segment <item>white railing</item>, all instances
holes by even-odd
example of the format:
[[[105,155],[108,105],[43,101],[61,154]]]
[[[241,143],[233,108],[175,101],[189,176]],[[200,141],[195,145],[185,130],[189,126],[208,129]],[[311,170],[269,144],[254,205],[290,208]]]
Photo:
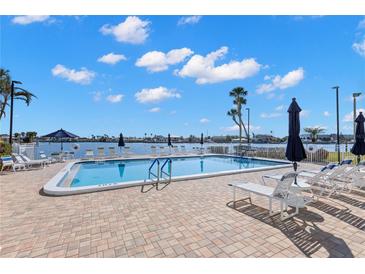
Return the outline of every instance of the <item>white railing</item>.
[[[35,143],[24,144],[14,143],[13,142],[12,148],[12,152],[14,153],[26,155],[28,158],[33,159],[37,159],[37,151],[36,153],[37,148]]]
[[[227,146],[216,146],[207,148],[210,153],[225,154],[229,153],[230,154],[246,156],[252,157],[256,157],[286,160],[285,153],[286,149],[282,147],[254,147],[242,146],[240,151],[238,146],[229,147]],[[320,148],[317,149],[309,146],[307,146],[306,151],[307,159],[303,160],[303,162],[308,162],[312,163],[325,164],[338,161],[338,153],[334,151],[327,151],[326,149]],[[353,160],[353,164],[357,162],[357,156],[352,154],[350,151],[340,151],[340,161],[344,160],[349,159]],[[365,161],[365,156],[361,156],[360,159]]]

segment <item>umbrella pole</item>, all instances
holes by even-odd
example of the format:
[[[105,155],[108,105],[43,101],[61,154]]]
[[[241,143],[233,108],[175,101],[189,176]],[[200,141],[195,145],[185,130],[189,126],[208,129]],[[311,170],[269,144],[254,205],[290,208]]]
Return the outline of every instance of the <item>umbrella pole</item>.
[[[293,162],[294,171],[297,172],[297,162]],[[297,185],[297,174],[295,177],[294,183]]]

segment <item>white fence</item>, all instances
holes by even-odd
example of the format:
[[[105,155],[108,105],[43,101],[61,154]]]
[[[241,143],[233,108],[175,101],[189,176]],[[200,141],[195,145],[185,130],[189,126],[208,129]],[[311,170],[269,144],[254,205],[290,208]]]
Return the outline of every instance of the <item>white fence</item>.
[[[242,146],[241,151],[237,145],[230,149],[224,146],[220,147],[214,146],[216,147],[208,147],[208,151],[212,153],[228,153],[232,154],[253,157],[257,157],[277,159],[284,160],[286,159],[285,154],[286,149],[282,147],[256,147]],[[304,162],[308,162],[321,164],[325,164],[338,161],[338,152],[331,151],[321,148],[317,149],[309,146],[306,150],[307,159],[303,160]],[[355,164],[358,157],[347,151],[340,151],[340,161],[347,159],[352,159]],[[359,159],[365,160],[365,156],[363,156]]]
[[[37,148],[35,143],[25,144],[13,143],[12,148],[13,153],[22,154],[23,154],[30,158],[31,159],[37,159],[37,155],[36,148]]]

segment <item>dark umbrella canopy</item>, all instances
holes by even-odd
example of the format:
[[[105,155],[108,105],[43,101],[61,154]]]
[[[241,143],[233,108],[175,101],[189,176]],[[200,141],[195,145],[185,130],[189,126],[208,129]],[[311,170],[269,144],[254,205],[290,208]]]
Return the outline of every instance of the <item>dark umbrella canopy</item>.
[[[203,133],[201,133],[200,144],[203,145],[204,143],[204,138]]]
[[[118,143],[118,147],[124,147],[125,145],[123,134],[121,132]]]
[[[62,142],[64,138],[70,138],[72,139],[80,137],[76,135],[65,130],[61,129],[43,136],[42,137],[52,138],[57,139],[61,141],[61,151],[63,151],[63,142]]]
[[[168,140],[167,140],[169,148],[171,145],[172,147],[171,138],[170,134],[169,133],[168,136]]]
[[[355,135],[356,133],[355,139],[355,143],[351,149],[351,153],[358,156],[358,162],[361,155],[365,155],[365,131],[364,126],[365,118],[362,112],[360,112],[360,113],[356,119],[355,118],[356,126],[356,130]]]
[[[56,131],[43,136],[41,137],[56,138],[60,138],[58,139],[65,138],[78,138],[78,136],[65,130],[64,131],[61,127],[61,129]]]
[[[287,146],[286,151],[286,156],[288,160],[293,162],[295,172],[297,168],[297,162],[302,161],[300,160],[306,159],[306,155],[304,147],[300,138],[300,115],[301,109],[297,103],[295,98],[293,98],[292,102],[288,110],[289,116],[289,133]]]

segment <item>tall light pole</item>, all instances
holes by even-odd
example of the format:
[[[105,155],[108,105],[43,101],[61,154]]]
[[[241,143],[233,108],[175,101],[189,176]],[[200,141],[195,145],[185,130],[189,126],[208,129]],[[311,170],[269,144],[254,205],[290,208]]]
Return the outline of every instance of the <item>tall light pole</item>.
[[[356,98],[360,96],[363,93],[359,92],[358,93],[354,93],[352,94],[353,96],[353,127],[354,141],[356,138],[356,122],[355,124],[356,116]]]
[[[339,86],[336,86],[331,88],[336,90],[336,104],[337,122],[337,150],[338,158],[338,162],[339,164],[341,160],[340,153],[340,141],[339,124]]]
[[[248,112],[248,144],[250,144],[250,108],[246,108],[246,109]]]
[[[11,82],[11,94],[10,111],[10,119],[9,136],[9,143],[12,144],[13,126],[13,112],[14,98],[14,94],[15,84],[23,84],[19,81],[12,80],[14,81]]]

